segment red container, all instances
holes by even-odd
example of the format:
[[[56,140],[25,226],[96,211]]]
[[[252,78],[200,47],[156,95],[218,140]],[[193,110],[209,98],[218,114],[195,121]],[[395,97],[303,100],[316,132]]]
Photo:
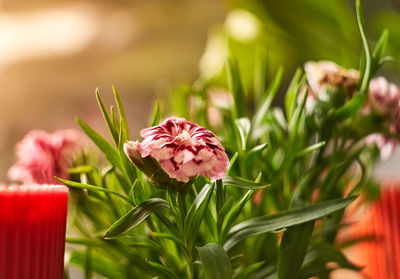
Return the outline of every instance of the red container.
[[[65,239],[68,194],[68,190],[65,186],[46,185],[34,185],[30,186],[17,186],[5,187],[0,186],[0,279],[59,279],[63,278]]]

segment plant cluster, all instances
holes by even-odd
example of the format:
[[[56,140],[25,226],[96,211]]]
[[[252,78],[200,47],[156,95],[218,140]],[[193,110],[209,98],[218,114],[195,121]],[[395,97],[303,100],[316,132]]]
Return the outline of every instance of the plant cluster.
[[[109,278],[207,278],[211,279],[240,278],[328,278],[332,271],[339,268],[359,270],[358,266],[348,261],[341,251],[342,247],[358,240],[350,239],[342,244],[335,241],[339,231],[345,224],[343,220],[345,208],[356,199],[360,191],[374,195],[374,184],[371,180],[371,169],[379,154],[379,149],[390,140],[397,142],[400,130],[396,123],[400,122],[400,93],[397,100],[397,88],[388,91],[384,84],[373,87],[377,94],[370,94],[369,83],[381,65],[390,58],[383,56],[389,35],[384,31],[372,53],[365,36],[363,20],[359,1],[357,1],[357,18],[363,42],[363,52],[359,71],[344,69],[331,62],[307,64],[306,71],[297,70],[285,94],[284,107],[274,106],[274,100],[281,88],[282,69],[278,70],[273,80],[269,81],[266,76],[266,58],[258,61],[253,86],[244,88],[237,63],[231,58],[228,66],[230,89],[217,89],[207,84],[198,83],[175,93],[173,100],[178,115],[190,120],[170,118],[160,124],[161,115],[160,106],[156,103],[150,127],[142,131],[143,142],[131,141],[124,109],[116,89],[114,93],[117,108],[108,110],[97,91],[97,100],[110,134],[111,143],[77,117],[77,123],[105,156],[108,165],[95,164],[85,152],[59,181],[70,187],[71,208],[69,217],[73,226],[67,239],[69,250],[68,263],[82,267],[87,279],[97,275]],[[365,140],[372,135],[380,140]],[[388,95],[396,99],[387,102]]]

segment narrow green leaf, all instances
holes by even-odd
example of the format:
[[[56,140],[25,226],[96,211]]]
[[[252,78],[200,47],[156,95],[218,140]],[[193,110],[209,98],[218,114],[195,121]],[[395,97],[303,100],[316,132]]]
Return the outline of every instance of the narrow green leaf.
[[[362,107],[366,101],[367,95],[361,94],[356,94],[352,99],[343,106],[339,108],[336,112],[336,118],[340,120],[344,120],[358,113],[358,112]]]
[[[67,235],[66,239],[66,243],[75,244],[83,245],[88,246],[94,245],[94,246],[99,244],[99,242],[98,241],[93,239],[78,238],[68,237]]]
[[[345,255],[337,248],[325,242],[320,242],[313,245],[308,251],[302,267],[299,274],[299,279],[305,279],[307,278],[325,276],[328,270],[323,268],[329,263],[337,263],[337,268],[331,269],[332,270],[340,268],[344,268],[349,269],[356,271],[361,270],[361,267],[355,265],[348,261]]]
[[[223,247],[218,244],[214,243],[209,243],[202,247],[196,247],[198,251],[203,268],[205,272],[206,276],[205,278],[212,279],[232,279],[233,273],[229,256],[228,255],[223,248]]]
[[[133,203],[130,199],[123,195],[117,192],[104,188],[92,185],[80,183],[78,182],[67,180],[65,180],[57,177],[55,178],[66,185],[66,186],[76,188],[85,189],[94,191],[103,192],[115,195],[123,199],[133,205]]]
[[[216,194],[216,205],[217,213],[219,213],[222,208],[224,204],[225,198],[225,192],[224,187],[225,187],[220,179],[218,179],[215,184]]]
[[[246,104],[245,96],[244,92],[240,75],[239,67],[236,60],[234,58],[230,58],[228,61],[228,65],[229,81],[231,91],[234,99],[235,107],[235,117],[240,117],[238,118],[245,116]]]
[[[229,197],[219,212],[217,212],[217,230],[219,234],[219,236],[218,234],[219,239],[218,243],[221,243],[221,236],[223,235],[222,232],[222,228],[225,218],[225,217],[232,208],[232,207],[234,204],[234,199],[231,197]]]
[[[254,190],[248,190],[247,192],[239,202],[233,206],[231,210],[227,213],[225,217],[222,226],[221,235],[220,239],[225,240],[226,236],[239,216],[244,206],[250,198]]]
[[[185,234],[189,241],[190,240],[194,239],[197,234],[200,225],[210,201],[214,190],[215,184],[208,184],[205,186],[203,188],[195,199],[193,203],[189,209],[184,221]]]
[[[86,248],[85,265],[85,279],[91,279],[93,275],[92,268],[92,266],[91,261],[92,263],[91,256],[91,246],[87,246]]]
[[[155,102],[155,106],[153,115],[152,120],[150,126],[152,127],[158,125],[160,121],[160,108],[158,100]]]
[[[147,263],[159,274],[161,274],[167,278],[172,279],[180,279],[180,277],[176,274],[169,268],[159,263],[148,260],[147,259]]]
[[[160,233],[154,232],[153,231],[152,236],[159,238],[163,238],[168,239],[172,241],[180,247],[186,254],[187,255],[189,255],[189,253],[186,247],[186,246],[182,240],[175,235],[171,233]]]
[[[244,178],[233,176],[225,176],[222,180],[224,185],[228,185],[241,188],[244,189],[253,190],[265,188],[271,185],[269,184],[261,183],[248,180]]]
[[[152,198],[140,204],[131,210],[114,223],[104,234],[104,238],[113,237],[120,235],[126,232],[139,224],[143,221],[152,213],[159,210],[169,207],[168,203],[164,200],[159,198]]]
[[[364,19],[362,11],[361,2],[360,0],[356,0],[356,12],[358,25],[362,40],[365,53],[365,72],[364,72],[359,91],[360,94],[362,94],[366,95],[368,91],[368,87],[370,78],[371,70],[371,55],[369,46],[365,30],[365,26]]]
[[[374,60],[379,62],[384,56],[387,46],[389,37],[389,33],[387,29],[384,29],[381,34],[375,47],[373,51],[372,56]]]
[[[306,89],[306,91],[303,96],[301,102],[295,109],[293,113],[293,117],[292,118],[289,122],[289,124],[288,128],[290,132],[290,135],[291,139],[295,139],[298,134],[299,129],[302,118],[301,117],[304,111],[307,98],[308,94],[308,89]]]
[[[117,167],[122,171],[124,171],[124,168],[120,160],[120,158],[118,152],[113,148],[111,144],[96,132],[85,123],[84,121],[77,117],[76,120],[86,134],[96,145],[105,155],[109,162],[113,165]]]
[[[251,158],[255,155],[259,154],[264,150],[267,148],[268,144],[266,143],[264,144],[258,145],[254,147],[250,150],[247,153],[247,158]]]
[[[132,184],[135,180],[137,176],[136,169],[133,164],[132,162],[125,153],[124,149],[123,134],[123,126],[121,121],[119,133],[120,135],[118,143],[118,150],[119,156],[125,171],[124,173],[126,173],[130,183],[128,184]],[[129,193],[129,192],[130,191],[126,192]]]
[[[301,224],[290,227],[285,231],[280,247],[278,257],[278,279],[296,279],[298,275],[306,254],[312,234],[314,227],[314,220],[306,223]]]
[[[113,122],[113,126],[115,127],[119,127],[120,126],[117,114],[116,113],[115,109],[113,105],[110,106],[111,117]]]
[[[132,196],[133,194],[135,204],[139,204],[147,200],[147,196],[145,192],[145,188],[141,180],[140,179],[136,179],[133,185],[133,191]]]
[[[122,125],[123,137],[122,135],[123,141],[121,142],[124,142],[130,139],[128,126],[127,124],[127,120],[123,106],[118,92],[116,88],[113,85],[112,87],[114,95],[118,110],[119,111],[120,121]]]
[[[260,126],[266,115],[278,91],[283,75],[283,68],[279,67],[274,79],[270,86],[267,90],[265,95],[265,99],[260,106],[254,116],[253,121],[253,126],[252,124],[253,129],[258,129]]]
[[[163,251],[163,249],[159,244],[148,237],[146,236],[136,234],[134,235],[128,235],[112,237],[104,239],[102,239],[106,242],[111,242],[115,240],[117,240],[125,246],[129,246],[136,247],[151,249],[159,253]]]
[[[229,174],[232,168],[238,157],[238,152],[234,152],[236,153],[231,157],[229,164],[228,171],[227,169],[227,174]]]
[[[324,146],[327,143],[324,141],[317,143],[307,147],[299,152],[298,152],[296,156],[298,157],[302,157],[307,155]]]
[[[353,98],[348,102],[336,111],[336,116],[339,120],[343,120],[352,116],[358,113],[364,104],[366,100],[367,96],[369,83],[371,76],[372,59],[366,35],[365,30],[364,21],[361,4],[360,0],[356,0],[356,9],[357,19],[358,25],[362,40],[365,56],[364,58],[365,64],[360,71],[362,70],[361,75],[361,79],[359,89]]]
[[[276,266],[274,265],[269,265],[265,267],[264,267],[260,270],[256,272],[257,273],[253,275],[248,279],[276,279],[277,277],[276,270]]]
[[[214,189],[214,185],[208,184],[206,185],[205,185],[197,196],[189,209],[187,214],[186,219],[188,219],[192,218],[195,212],[200,208],[202,204],[209,194]]]
[[[244,118],[237,119],[235,122],[236,125],[240,135],[241,144],[241,148],[242,150],[246,150],[246,145],[248,136],[250,131],[251,125],[250,121],[248,118],[242,117]]]
[[[68,173],[73,174],[86,174],[92,172],[96,170],[93,166],[89,165],[84,165],[74,168],[70,168],[68,169]]]
[[[292,79],[286,94],[285,99],[285,109],[286,113],[287,121],[291,121],[294,111],[296,107],[298,95],[300,90],[302,86],[305,82],[306,81],[306,77],[303,73],[302,69],[298,68],[295,73],[294,77]]]
[[[117,127],[119,126],[114,126],[114,124],[103,102],[100,96],[99,89],[97,88],[95,93],[96,95],[97,100],[103,116],[106,122],[108,128],[111,135],[114,140],[115,144],[119,143],[118,142],[118,136]]]
[[[289,207],[291,207],[294,202],[298,200],[306,187],[308,187],[310,182],[318,175],[319,175],[323,167],[322,165],[313,168],[305,174],[297,184],[292,194]]]
[[[238,273],[232,278],[235,279],[246,279],[250,278],[251,275],[262,267],[264,263],[264,261],[262,261],[250,265],[245,268]]]
[[[225,242],[224,247],[227,251],[240,241],[246,238],[259,234],[278,230],[279,229],[292,226],[314,220],[330,214],[345,207],[353,201],[357,197],[352,197],[348,198],[331,200],[312,205],[307,206],[286,211],[275,214],[258,217],[245,221],[233,227],[230,231],[228,240]]]

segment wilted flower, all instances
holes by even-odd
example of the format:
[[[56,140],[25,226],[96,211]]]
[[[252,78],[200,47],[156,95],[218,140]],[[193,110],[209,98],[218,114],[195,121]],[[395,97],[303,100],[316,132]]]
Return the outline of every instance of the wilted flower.
[[[145,138],[141,144],[140,142],[137,146],[142,158],[150,156],[159,161],[162,167],[169,176],[181,182],[188,182],[193,176],[202,175],[214,179],[219,179],[225,176],[229,163],[228,157],[218,138],[210,131],[198,125],[181,118],[172,117],[167,119],[158,126],[148,128],[141,131],[141,136]],[[129,153],[129,142],[125,146],[126,153]]]
[[[17,162],[9,169],[8,174],[9,178],[13,181],[19,181],[28,184],[34,183],[41,184],[58,184],[58,181],[53,177],[68,178],[68,171],[70,155],[80,146],[79,133],[73,130],[59,130],[52,134],[47,133],[39,130],[34,130],[29,133],[17,144],[16,148]]]
[[[319,96],[323,88],[328,87],[334,89],[341,89],[351,94],[355,92],[357,88],[359,80],[359,71],[352,69],[346,69],[341,67],[335,63],[330,61],[321,61],[319,62],[307,62],[304,67],[307,77],[308,84],[314,96]]]
[[[380,134],[376,133],[370,135],[366,137],[366,143],[371,146],[375,144],[378,148],[380,152],[380,156],[382,161],[389,159],[395,152],[398,143],[397,139],[387,136]]]
[[[378,77],[371,80],[369,87],[370,92],[369,93],[369,103],[372,107],[372,108],[380,113],[394,113],[395,109],[399,106],[400,98],[400,90],[394,83],[389,83],[386,79],[382,77]]]

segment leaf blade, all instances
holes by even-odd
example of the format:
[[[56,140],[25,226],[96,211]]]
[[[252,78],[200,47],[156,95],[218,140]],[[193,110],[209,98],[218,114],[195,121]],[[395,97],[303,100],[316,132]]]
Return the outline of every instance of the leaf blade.
[[[169,207],[168,203],[164,200],[159,198],[152,198],[140,204],[128,212],[114,223],[105,233],[104,238],[114,237],[122,234],[126,232],[139,224],[147,218],[148,216],[156,211]]]
[[[271,185],[269,184],[268,184],[256,182],[239,177],[233,176],[225,176],[222,180],[224,185],[228,185],[244,189],[251,190],[262,189],[267,187]]]
[[[206,278],[213,279],[232,279],[233,273],[231,264],[230,259],[223,247],[218,244],[214,243],[209,243],[202,247],[195,247],[197,249],[206,274]]]
[[[294,209],[276,214],[257,217],[238,224],[230,230],[230,236],[223,246],[227,251],[235,245],[241,240],[259,234],[278,230],[279,229],[296,225],[320,218],[324,216],[328,215],[345,207],[353,201],[357,197],[352,197],[348,198],[344,198],[331,200],[312,205]]]

